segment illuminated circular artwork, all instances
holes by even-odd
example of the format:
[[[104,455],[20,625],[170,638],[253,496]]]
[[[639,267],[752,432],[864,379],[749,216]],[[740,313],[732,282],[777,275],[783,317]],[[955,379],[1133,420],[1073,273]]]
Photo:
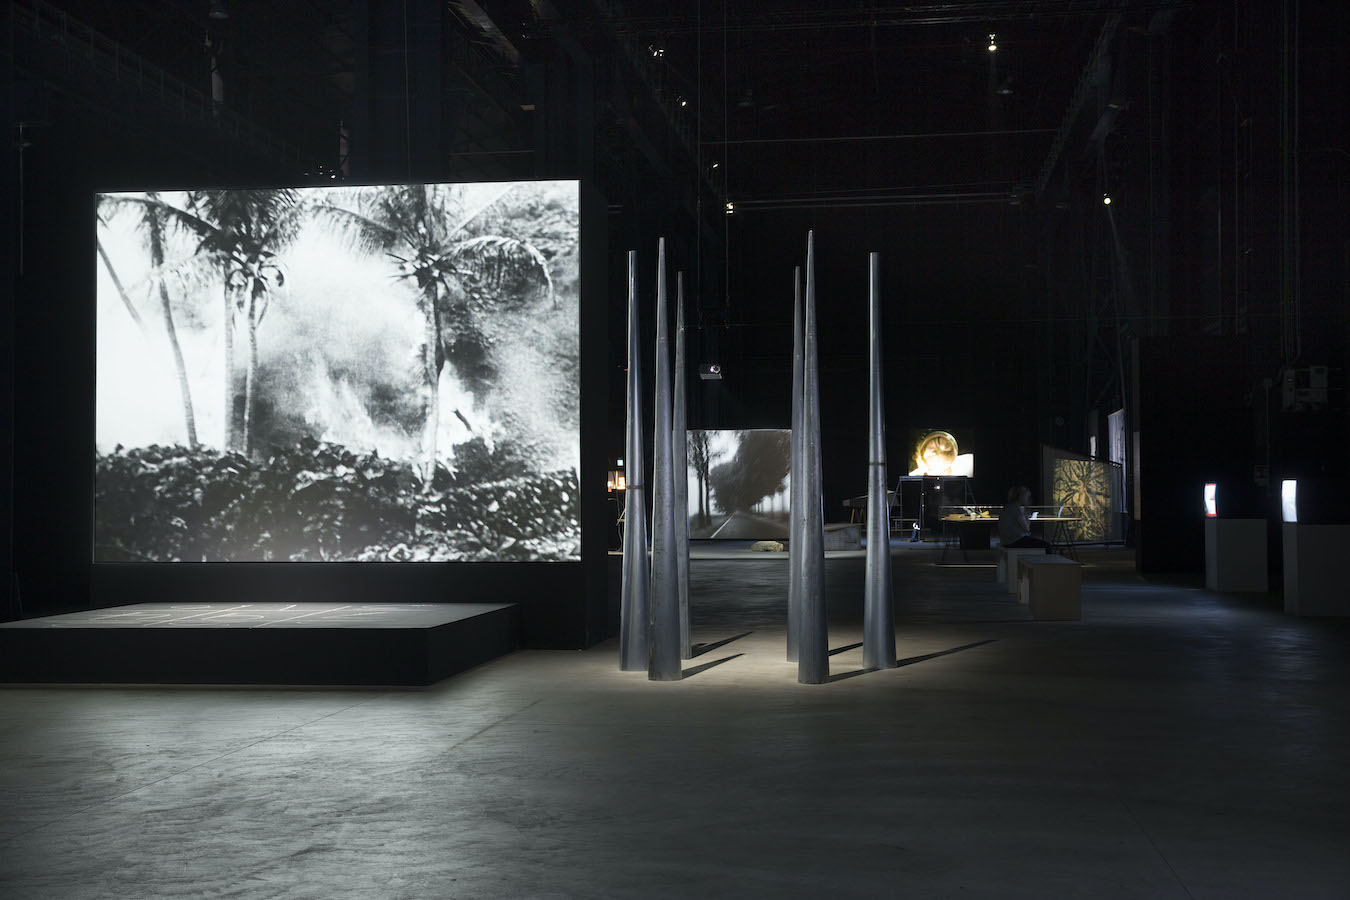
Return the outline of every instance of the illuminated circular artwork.
[[[953,435],[944,431],[935,431],[927,434],[917,444],[914,457],[917,474],[926,475],[943,475],[949,473],[959,454],[957,442]]]

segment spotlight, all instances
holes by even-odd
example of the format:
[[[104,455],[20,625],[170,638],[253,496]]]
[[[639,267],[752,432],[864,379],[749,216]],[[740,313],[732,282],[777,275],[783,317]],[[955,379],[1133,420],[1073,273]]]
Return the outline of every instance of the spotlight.
[[[711,164],[711,168],[715,169],[719,167],[719,162],[714,160]]]
[[[681,97],[679,100],[679,107],[687,107],[688,103],[687,99]]]
[[[734,210],[733,202],[729,201],[725,205],[725,210],[728,215],[733,214]]]
[[[1111,205],[1112,200],[1109,194],[1104,193],[1102,201],[1104,205]]]
[[[994,33],[989,33],[989,42],[988,49],[991,53],[997,50],[997,46]]]

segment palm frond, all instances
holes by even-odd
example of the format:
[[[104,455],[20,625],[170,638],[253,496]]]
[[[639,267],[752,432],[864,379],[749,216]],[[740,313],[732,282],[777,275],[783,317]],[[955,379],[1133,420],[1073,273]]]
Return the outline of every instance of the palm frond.
[[[499,289],[508,281],[524,280],[542,289],[549,300],[554,300],[553,285],[547,262],[537,248],[527,243],[513,238],[492,235],[472,238],[456,244],[447,256],[457,272],[490,289]]]
[[[342,243],[352,251],[366,255],[389,252],[400,243],[398,233],[391,227],[359,212],[333,204],[321,202],[311,206],[308,211],[315,220],[332,226]]]
[[[219,280],[219,266],[214,258],[195,253],[184,257],[166,261],[163,265],[150,268],[142,279],[135,284],[136,288],[152,288],[160,282],[175,284],[185,292],[203,289]]]

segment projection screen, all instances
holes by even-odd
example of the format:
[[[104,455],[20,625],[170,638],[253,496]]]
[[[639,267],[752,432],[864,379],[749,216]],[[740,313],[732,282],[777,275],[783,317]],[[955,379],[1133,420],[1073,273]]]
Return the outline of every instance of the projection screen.
[[[790,430],[758,429],[754,430],[691,430],[688,434],[688,515],[690,538],[697,539],[786,540],[789,534],[789,514]]]
[[[95,562],[224,561],[446,561],[579,560],[579,183],[572,181],[110,193],[97,195]]]

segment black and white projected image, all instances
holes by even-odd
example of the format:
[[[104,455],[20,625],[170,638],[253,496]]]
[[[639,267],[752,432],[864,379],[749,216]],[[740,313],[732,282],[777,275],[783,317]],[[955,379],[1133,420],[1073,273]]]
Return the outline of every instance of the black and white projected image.
[[[99,194],[97,206],[95,562],[579,560],[579,184],[572,181],[248,190],[201,190]]]
[[[687,461],[689,530],[691,539],[786,540],[789,533],[789,481],[791,453],[791,432],[787,430],[758,429],[754,430],[692,430],[688,432]]]

